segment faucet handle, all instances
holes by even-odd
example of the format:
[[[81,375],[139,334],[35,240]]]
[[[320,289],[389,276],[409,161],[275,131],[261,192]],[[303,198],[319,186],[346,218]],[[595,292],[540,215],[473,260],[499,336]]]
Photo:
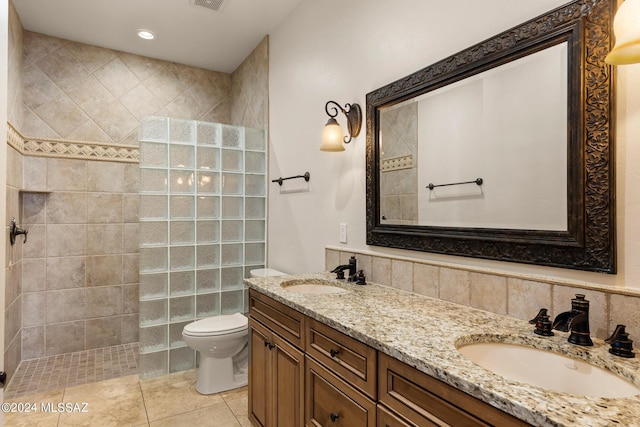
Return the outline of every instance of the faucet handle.
[[[611,336],[604,341],[612,346],[609,350],[609,352],[614,355],[627,358],[634,358],[635,356],[632,345],[633,341],[628,338],[629,334],[625,332],[625,325],[618,324],[615,329]]]
[[[546,308],[542,308],[538,313],[535,318],[528,322],[535,325],[534,333],[538,335],[545,336],[553,336],[554,334],[552,331],[552,322],[551,322]]]
[[[538,313],[533,319],[529,320],[529,323],[531,324],[535,324],[542,318],[540,317],[546,316],[548,317],[547,311],[549,311],[545,308],[541,308]]]
[[[363,271],[364,270],[360,270],[355,278],[355,284],[358,285],[366,285],[366,278]]]

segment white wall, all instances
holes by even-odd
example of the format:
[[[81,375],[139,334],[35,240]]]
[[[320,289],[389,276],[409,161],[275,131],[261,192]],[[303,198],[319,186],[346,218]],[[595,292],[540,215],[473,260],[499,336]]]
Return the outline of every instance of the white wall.
[[[583,280],[587,282],[640,288],[640,192],[636,183],[640,183],[640,76],[640,65],[620,68],[618,122],[617,175],[619,272],[616,276],[482,260],[367,246],[365,242],[365,130],[341,153],[325,153],[318,150],[320,133],[327,118],[323,105],[330,99],[342,104],[356,102],[364,109],[366,93],[560,5],[566,0],[524,0],[516,2],[504,0],[442,2],[423,0],[349,0],[305,0],[270,37],[270,177],[297,175],[310,171],[309,192],[282,193],[276,184],[270,184],[269,219],[269,262],[271,267],[294,273],[324,270],[324,246],[374,251],[380,253],[500,269],[509,272],[541,274],[553,277]],[[340,223],[348,223],[348,244],[339,243],[338,227]],[[281,189],[307,188],[305,184],[291,181]],[[344,129],[344,117],[339,117]]]

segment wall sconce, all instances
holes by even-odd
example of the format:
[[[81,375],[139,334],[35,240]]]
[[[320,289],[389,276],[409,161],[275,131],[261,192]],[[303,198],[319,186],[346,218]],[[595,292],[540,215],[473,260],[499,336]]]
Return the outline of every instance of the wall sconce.
[[[640,63],[640,0],[625,0],[618,9],[615,16],[613,27],[616,40],[615,45],[605,59],[606,63],[617,65]]]
[[[361,109],[359,105],[355,103],[351,104],[345,104],[344,110],[340,105],[333,101],[328,101],[325,106],[325,110],[329,118],[322,132],[321,138],[322,142],[320,150],[333,152],[344,151],[343,142],[347,144],[351,142],[352,137],[357,137],[360,133],[362,122],[362,118]],[[344,136],[341,128],[338,122],[335,118],[340,110],[346,116],[347,120],[348,135]],[[331,106],[331,113],[329,107],[331,103],[336,106]]]

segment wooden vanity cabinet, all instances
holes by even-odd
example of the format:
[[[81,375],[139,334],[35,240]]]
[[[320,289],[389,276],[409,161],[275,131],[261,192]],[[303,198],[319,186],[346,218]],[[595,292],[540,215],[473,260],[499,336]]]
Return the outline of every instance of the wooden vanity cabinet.
[[[332,372],[337,375],[373,400],[376,400],[377,392],[377,351],[369,346],[346,335],[314,319],[308,318],[306,324],[306,353],[324,365]]]
[[[484,402],[385,354],[380,353],[378,360],[378,396],[379,402],[401,416],[408,425],[427,426],[479,426],[522,427],[530,425]],[[386,424],[390,427],[403,426],[403,424]]]
[[[301,427],[304,423],[304,330],[305,316],[298,312],[272,299],[251,290],[249,299],[250,311],[249,323],[250,331],[250,351],[248,411],[250,420],[254,426],[265,427]]]
[[[490,405],[340,332],[251,289],[249,295],[250,319],[249,419],[255,427],[386,427],[478,426],[523,427],[528,424]]]
[[[306,355],[306,375],[305,380],[306,388],[305,427],[376,427],[376,403],[331,372],[325,367],[310,357]]]

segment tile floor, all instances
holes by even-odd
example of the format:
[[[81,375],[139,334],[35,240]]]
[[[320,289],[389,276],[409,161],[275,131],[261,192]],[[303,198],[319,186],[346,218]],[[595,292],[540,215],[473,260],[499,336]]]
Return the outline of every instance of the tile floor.
[[[34,403],[37,410],[29,413],[4,412],[4,426],[56,427],[71,426],[104,427],[142,426],[153,427],[199,427],[203,426],[220,427],[243,427],[251,425],[247,416],[247,387],[217,394],[201,395],[195,389],[195,370],[150,379],[140,380],[137,374],[88,384],[77,385],[4,400],[8,403],[28,404],[31,409]],[[87,412],[61,412],[43,411],[50,402],[52,408],[58,408],[58,403],[64,403],[63,407],[75,410],[83,410]]]
[[[139,350],[138,342],[104,348],[90,350],[23,361],[12,377],[5,391],[5,399],[21,397],[30,394],[60,389],[71,386],[95,382],[131,375],[138,373]]]

